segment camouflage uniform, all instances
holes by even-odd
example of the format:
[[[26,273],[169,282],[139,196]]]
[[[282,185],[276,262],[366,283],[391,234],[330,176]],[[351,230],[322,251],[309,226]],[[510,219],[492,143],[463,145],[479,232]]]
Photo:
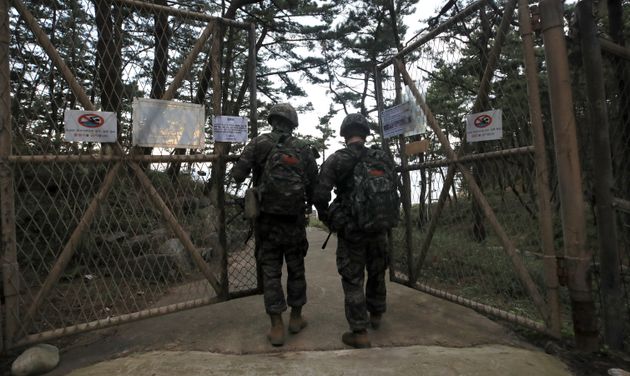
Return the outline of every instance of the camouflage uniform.
[[[256,219],[257,237],[257,259],[261,268],[262,274],[265,307],[268,314],[278,314],[287,310],[287,304],[292,307],[300,307],[306,303],[306,286],[304,260],[308,247],[305,227],[306,223],[304,215],[287,215],[267,213],[263,205],[260,216]],[[242,182],[253,169],[253,186],[258,186],[267,156],[282,135],[290,136],[292,129],[274,129],[272,133],[267,133],[254,138],[246,146],[239,160],[232,169],[233,178],[238,182]],[[311,150],[306,143],[294,137],[293,141],[305,146],[303,156],[305,163],[305,182],[307,206],[310,206],[314,186],[317,176],[317,166]],[[286,262],[288,275],[287,284],[287,297],[285,302],[281,281],[283,258]]]
[[[386,309],[385,271],[387,266],[387,240],[385,232],[375,233],[366,233],[358,229],[350,217],[349,200],[349,195],[352,189],[354,168],[364,146],[359,143],[352,143],[345,148],[337,151],[326,160],[322,166],[313,199],[319,215],[331,229],[338,233],[337,264],[338,271],[342,278],[342,284],[345,296],[345,313],[351,329],[357,331],[366,329],[368,325],[368,317],[367,312],[374,314],[383,314]],[[329,208],[332,187],[336,187],[336,198]],[[364,292],[364,270],[367,270],[367,281]],[[392,161],[387,156],[385,160]]]

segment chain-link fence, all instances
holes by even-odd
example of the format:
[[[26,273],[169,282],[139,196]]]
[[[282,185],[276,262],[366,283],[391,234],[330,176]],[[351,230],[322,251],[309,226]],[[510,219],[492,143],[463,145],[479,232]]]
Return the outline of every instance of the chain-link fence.
[[[133,98],[150,98],[200,104],[208,114],[248,115],[256,87],[250,81],[255,64],[252,52],[253,28],[248,24],[206,16],[213,11],[206,2],[196,1],[180,5],[163,2],[104,1],[47,2],[15,0],[8,10],[8,25],[0,31],[7,40],[9,70],[0,72],[11,88],[1,94],[11,98],[0,111],[11,114],[11,123],[3,128],[2,203],[4,256],[2,260],[5,345],[9,347],[207,304],[259,291],[250,225],[242,216],[242,189],[224,184],[225,163],[230,161],[225,145],[211,144],[210,115],[205,120],[205,148],[133,147],[132,112]],[[63,116],[66,110],[107,111],[115,113],[117,124],[116,143],[67,142]],[[255,125],[255,111],[249,115]]]
[[[395,154],[401,158],[401,178],[406,221],[393,231],[391,279],[421,290],[540,331],[560,335],[560,316],[555,248],[562,241],[559,223],[551,223],[551,207],[540,202],[540,188],[548,190],[548,175],[536,173],[537,165],[546,160],[544,147],[535,147],[535,129],[530,118],[530,103],[521,38],[518,28],[511,27],[516,1],[509,1],[499,10],[482,1],[474,3],[414,41],[393,59],[379,66],[382,107],[409,101],[422,109],[419,122],[427,122],[427,134],[400,136],[393,141]],[[470,137],[487,126],[494,121],[494,130],[483,134],[484,141],[477,142]],[[502,110],[485,117],[470,118],[467,132],[466,116],[489,110]],[[422,154],[402,153],[420,142]]]

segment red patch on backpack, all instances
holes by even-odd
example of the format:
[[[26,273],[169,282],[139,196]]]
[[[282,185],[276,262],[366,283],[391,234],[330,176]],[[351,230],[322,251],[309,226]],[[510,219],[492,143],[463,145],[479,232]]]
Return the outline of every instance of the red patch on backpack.
[[[295,165],[299,163],[299,159],[293,156],[283,154],[281,159],[284,164],[291,165]]]
[[[372,169],[367,172],[372,176],[382,176],[386,173],[382,170],[380,170]]]

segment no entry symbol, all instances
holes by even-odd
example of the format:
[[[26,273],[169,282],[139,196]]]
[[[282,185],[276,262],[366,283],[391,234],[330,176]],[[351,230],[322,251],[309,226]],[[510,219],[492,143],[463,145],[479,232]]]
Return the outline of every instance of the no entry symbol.
[[[485,128],[492,124],[493,120],[493,119],[490,115],[486,114],[483,114],[474,119],[474,126],[478,128]]]

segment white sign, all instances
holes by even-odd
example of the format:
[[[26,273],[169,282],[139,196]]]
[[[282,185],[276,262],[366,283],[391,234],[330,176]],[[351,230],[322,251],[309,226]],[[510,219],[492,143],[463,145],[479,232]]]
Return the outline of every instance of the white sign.
[[[474,142],[502,139],[502,110],[498,110],[494,110],[468,115],[466,117],[466,138],[468,142]]]
[[[402,134],[413,126],[413,120],[410,102],[406,102],[384,110],[381,115],[384,137],[387,138]]]
[[[216,142],[238,142],[243,143],[247,142],[248,132],[247,128],[248,120],[246,117],[229,116],[214,116],[212,121],[213,129],[213,137]]]
[[[410,101],[411,109],[411,115],[413,120],[410,128],[405,131],[404,136],[412,136],[426,133],[426,127],[427,123],[426,116],[423,111],[421,107],[418,105],[412,92],[407,85],[405,86],[405,90],[403,94],[403,101]],[[420,87],[419,82],[417,87]]]
[[[132,144],[145,147],[192,148],[199,149],[203,148],[204,139],[205,110],[204,105],[144,98],[134,98],[133,105]]]
[[[64,113],[64,124],[65,132],[64,137],[66,141],[74,142],[75,141],[102,142],[115,142],[117,138],[117,122],[116,113],[112,112],[87,111],[71,110],[66,110]]]

